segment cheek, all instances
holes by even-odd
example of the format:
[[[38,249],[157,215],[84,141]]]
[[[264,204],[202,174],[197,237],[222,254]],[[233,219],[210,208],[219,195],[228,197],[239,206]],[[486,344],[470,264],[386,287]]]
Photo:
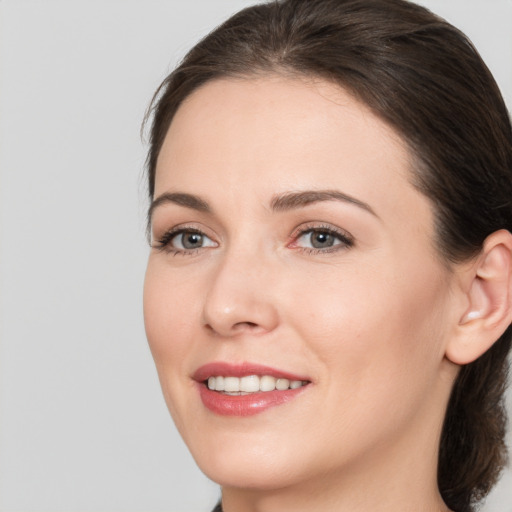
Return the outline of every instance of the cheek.
[[[345,269],[337,275],[333,272],[327,277],[318,276],[309,289],[307,294],[294,292],[295,301],[287,306],[294,316],[295,328],[301,331],[301,338],[309,342],[311,350],[318,356],[320,363],[328,367],[339,366],[339,372],[353,383],[357,382],[384,385],[388,382],[415,381],[416,376],[427,368],[433,371],[443,356],[443,312],[447,294],[446,285],[439,270],[420,273],[416,269],[398,266],[397,270],[383,265],[376,269],[366,265],[364,273],[353,269]],[[338,378],[336,372],[329,372],[333,379]]]
[[[152,262],[150,257],[144,284],[144,319],[147,338],[157,369],[161,378],[166,368],[178,367],[188,352],[187,347],[193,346],[190,342],[192,337],[191,331],[192,327],[191,318],[196,303],[192,292],[195,287],[176,287],[164,264],[160,265],[156,262]],[[164,378],[170,378],[177,373],[171,371]]]
[[[196,350],[196,340],[193,334],[194,325],[192,321],[197,307],[197,297],[192,293],[196,286],[176,286],[176,279],[173,279],[165,265],[161,265],[150,258],[144,282],[144,316],[146,335],[155,364],[163,394],[170,413],[178,429],[183,434],[187,432],[184,426],[187,422],[185,413],[188,409],[187,399],[192,391],[193,383],[186,370],[189,366],[187,362]]]
[[[433,274],[416,279],[401,277],[382,268],[373,272],[344,272],[338,276],[337,281],[317,279],[315,286],[310,286],[308,295],[296,293],[294,304],[289,303],[290,319],[305,344],[307,359],[315,368],[319,386],[322,390],[319,409],[312,417],[307,428],[313,438],[321,432],[327,447],[326,458],[336,446],[342,453],[352,453],[346,446],[360,447],[362,440],[370,446],[387,436],[397,436],[415,422],[414,418],[425,417],[420,411],[433,411],[439,401],[435,391],[439,366],[443,358],[443,307],[446,287],[439,275]]]

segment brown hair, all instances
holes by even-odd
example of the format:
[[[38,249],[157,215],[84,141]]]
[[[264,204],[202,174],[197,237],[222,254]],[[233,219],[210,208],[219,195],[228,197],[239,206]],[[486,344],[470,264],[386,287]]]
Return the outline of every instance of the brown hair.
[[[180,104],[202,84],[219,77],[248,77],[260,73],[282,73],[325,78],[348,90],[399,133],[408,144],[415,161],[413,172],[413,184],[433,202],[436,219],[437,245],[447,264],[466,260],[479,252],[485,239],[490,233],[503,228],[512,231],[512,130],[507,110],[495,81],[470,41],[458,30],[426,9],[405,0],[279,0],[243,9],[197,44],[157,90],[148,114],[152,119],[147,167],[150,197],[154,192],[156,162],[167,130]],[[512,331],[510,326],[488,352],[474,362],[461,368],[448,407],[441,441],[438,468],[438,485],[444,501],[453,511],[467,512],[490,491],[506,461],[506,416],[503,399],[508,370],[507,357],[511,343]]]

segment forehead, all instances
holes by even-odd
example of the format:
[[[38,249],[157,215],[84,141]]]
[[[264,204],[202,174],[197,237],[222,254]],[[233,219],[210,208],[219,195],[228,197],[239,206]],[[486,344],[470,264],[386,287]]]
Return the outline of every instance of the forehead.
[[[407,146],[392,129],[349,93],[338,86],[322,80],[308,80],[278,76],[253,78],[222,79],[209,82],[189,96],[179,109],[167,133],[157,164],[155,195],[177,187],[201,195],[211,195],[212,191],[252,189],[263,201],[265,196],[302,188],[335,188],[373,205],[376,211],[380,208],[396,209],[402,203],[404,211],[414,207],[429,208],[427,201],[411,184],[411,158]]]

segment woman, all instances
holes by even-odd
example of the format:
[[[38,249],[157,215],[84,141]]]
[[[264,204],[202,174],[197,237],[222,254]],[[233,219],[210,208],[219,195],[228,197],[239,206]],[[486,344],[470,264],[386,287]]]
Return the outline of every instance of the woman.
[[[222,487],[222,508],[225,512],[309,510],[392,511],[468,511],[489,492],[506,460],[503,396],[511,334],[512,242],[512,133],[507,111],[493,78],[468,40],[458,31],[423,8],[402,0],[284,0],[244,9],[200,42],[161,86],[154,99],[148,166],[151,244],[145,287],[145,319],[148,338],[167,404],[179,430],[201,469]]]

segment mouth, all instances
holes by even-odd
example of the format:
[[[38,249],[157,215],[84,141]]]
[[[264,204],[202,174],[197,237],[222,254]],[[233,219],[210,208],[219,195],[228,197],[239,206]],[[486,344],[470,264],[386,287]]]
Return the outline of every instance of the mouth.
[[[234,365],[226,363],[211,363],[198,368],[193,377],[197,383],[199,394],[204,406],[215,414],[225,416],[250,416],[264,411],[270,408],[289,402],[307,389],[312,382],[307,378],[264,366],[245,363],[241,365]]]

